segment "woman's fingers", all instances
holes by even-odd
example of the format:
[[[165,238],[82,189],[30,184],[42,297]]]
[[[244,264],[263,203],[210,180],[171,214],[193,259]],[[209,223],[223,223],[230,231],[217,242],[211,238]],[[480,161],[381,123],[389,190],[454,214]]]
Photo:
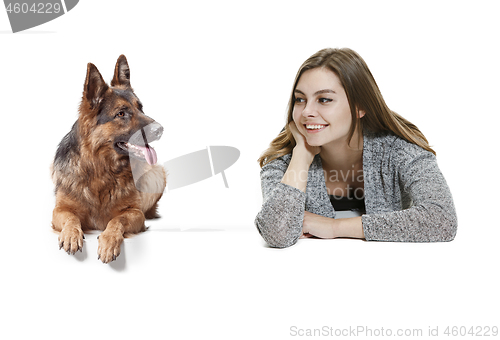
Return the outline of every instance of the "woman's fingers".
[[[308,152],[314,156],[318,154],[321,150],[321,146],[310,146],[307,142],[305,137],[298,129],[294,121],[293,121],[289,123],[289,127],[296,142],[297,146],[305,148]]]
[[[292,121],[289,123],[289,127],[294,137],[297,144],[301,143],[299,142],[305,143],[305,139],[303,135],[299,132],[294,121]]]

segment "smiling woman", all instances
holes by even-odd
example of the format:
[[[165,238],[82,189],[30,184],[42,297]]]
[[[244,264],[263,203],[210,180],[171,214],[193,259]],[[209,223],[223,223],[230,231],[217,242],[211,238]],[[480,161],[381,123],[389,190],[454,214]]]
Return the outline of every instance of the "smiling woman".
[[[363,59],[351,49],[324,49],[311,56],[300,68],[295,79],[289,104],[287,124],[260,158],[263,205],[255,220],[258,230],[269,245],[275,247],[285,247],[295,244],[300,237],[335,238],[340,237],[363,238],[367,240],[417,242],[452,241],[456,233],[457,221],[452,197],[445,180],[438,167],[435,156],[425,137],[416,126],[388,108],[372,75]]]

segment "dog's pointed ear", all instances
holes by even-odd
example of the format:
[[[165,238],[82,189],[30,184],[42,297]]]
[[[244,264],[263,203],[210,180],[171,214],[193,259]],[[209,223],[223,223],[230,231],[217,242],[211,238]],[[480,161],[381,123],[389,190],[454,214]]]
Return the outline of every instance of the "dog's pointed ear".
[[[95,109],[102,99],[108,87],[95,65],[88,63],[87,69],[87,73],[84,88],[84,98],[86,98],[90,105],[91,109]]]
[[[130,70],[127,61],[126,57],[124,55],[120,55],[118,59],[115,67],[114,76],[111,82],[111,86],[120,86],[130,87]]]

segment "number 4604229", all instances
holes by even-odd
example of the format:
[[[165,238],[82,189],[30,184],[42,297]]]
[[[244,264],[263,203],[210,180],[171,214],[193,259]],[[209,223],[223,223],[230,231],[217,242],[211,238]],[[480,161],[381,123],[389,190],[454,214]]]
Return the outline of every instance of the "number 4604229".
[[[48,13],[46,14],[59,13],[62,9],[60,3],[45,3],[39,2],[41,3],[35,3],[31,4],[25,3],[8,3],[6,10],[9,13],[13,13],[17,14],[21,13],[25,14],[30,13],[37,14]]]
[[[469,327],[461,326],[462,327],[455,326],[451,327],[449,326],[445,328],[444,334],[448,336],[498,336],[498,326],[492,326],[494,327],[486,326],[482,327],[482,326]]]

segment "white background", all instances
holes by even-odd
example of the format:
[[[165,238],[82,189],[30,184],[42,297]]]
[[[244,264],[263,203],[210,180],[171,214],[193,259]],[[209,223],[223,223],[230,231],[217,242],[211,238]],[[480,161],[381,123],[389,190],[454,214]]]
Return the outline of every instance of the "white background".
[[[422,1],[225,1],[111,1],[83,0],[71,11],[55,21],[12,35],[6,12],[0,9],[0,105],[2,125],[0,273],[0,338],[5,339],[45,338],[58,339],[279,339],[294,338],[291,327],[304,330],[325,327],[342,330],[362,326],[378,331],[420,328],[424,336],[437,327],[442,338],[446,326],[499,326],[498,221],[496,214],[499,188],[494,158],[499,154],[493,144],[498,133],[500,60],[497,1]],[[296,246],[283,250],[267,249],[252,222],[261,205],[258,157],[284,125],[287,102],[296,70],[307,57],[324,47],[349,47],[361,54],[369,66],[390,108],[419,126],[437,152],[438,162],[454,195],[459,221],[458,237],[451,243],[421,244],[374,243],[357,240],[300,240]],[[97,234],[87,235],[83,253],[70,257],[57,248],[57,236],[50,227],[54,198],[49,168],[58,144],[76,119],[88,62],[94,63],[108,82],[119,54],[128,56],[132,85],[144,105],[145,112],[165,126],[165,133],[156,146],[160,162],[214,145],[229,145],[240,149],[240,160],[225,172],[230,188],[225,189],[221,175],[165,194],[160,203],[162,219],[149,222],[150,231],[125,241],[119,260],[107,266],[97,260]]]

